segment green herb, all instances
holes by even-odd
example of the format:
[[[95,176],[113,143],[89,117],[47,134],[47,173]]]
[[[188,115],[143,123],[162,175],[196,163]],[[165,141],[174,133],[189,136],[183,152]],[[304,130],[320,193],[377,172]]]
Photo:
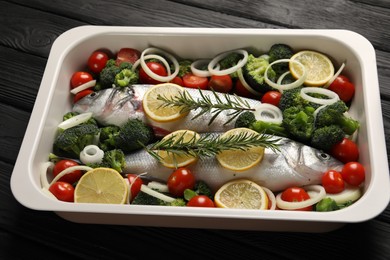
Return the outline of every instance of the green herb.
[[[228,114],[229,118],[227,122],[223,123],[226,125],[234,119],[241,113],[245,111],[254,111],[255,109],[250,107],[249,103],[247,101],[236,95],[220,94],[219,96],[213,89],[212,91],[215,101],[213,101],[211,97],[206,95],[199,89],[200,96],[202,97],[196,100],[192,97],[185,91],[180,92],[178,96],[167,97],[160,95],[157,96],[157,99],[164,102],[163,107],[172,106],[177,106],[181,107],[180,113],[187,113],[192,110],[199,109],[201,110],[191,119],[197,118],[207,113],[211,113],[213,115],[208,124],[209,126],[213,122],[220,113],[225,110],[232,110],[232,112]]]
[[[200,138],[192,138],[189,140],[184,140],[185,132],[179,135],[173,135],[165,139],[163,139],[145,148],[148,153],[160,161],[162,159],[157,152],[164,151],[173,156],[180,156],[184,155],[196,157],[209,157],[214,156],[225,150],[240,150],[245,151],[252,147],[259,146],[271,149],[275,151],[279,150],[277,143],[278,139],[271,138],[274,136],[254,133],[240,133],[236,135],[231,135],[227,137],[222,137],[219,135],[210,133],[202,135]]]

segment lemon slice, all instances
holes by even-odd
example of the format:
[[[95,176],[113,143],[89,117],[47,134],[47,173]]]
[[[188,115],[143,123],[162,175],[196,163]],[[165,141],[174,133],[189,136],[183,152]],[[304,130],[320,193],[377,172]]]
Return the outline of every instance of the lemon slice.
[[[259,146],[255,146],[245,150],[225,150],[219,153],[216,157],[220,164],[224,167],[231,170],[238,171],[244,171],[249,169],[255,166],[260,163],[263,157],[264,153],[264,147]],[[235,128],[224,133],[220,138],[227,138],[233,135],[245,134],[249,135],[253,134],[255,135],[259,135],[259,133],[255,131],[248,128]]]
[[[307,76],[304,82],[304,84],[311,86],[323,86],[333,77],[334,73],[334,68],[333,64],[329,58],[325,55],[321,53],[314,51],[306,50],[298,52],[292,56],[289,63],[290,71],[294,78],[300,78],[303,74],[302,67],[295,62],[301,63],[305,68],[307,72]]]
[[[197,157],[186,154],[177,154],[171,153],[164,151],[158,151],[157,153],[160,157],[162,159],[161,162],[165,167],[172,168],[183,167],[188,165],[196,161]],[[175,142],[189,143],[196,140],[200,138],[199,134],[193,131],[189,130],[178,130],[165,136],[162,140],[166,140],[170,138]]]
[[[251,209],[256,209],[263,210],[268,209],[268,197],[264,189],[260,186],[254,182],[249,180],[242,179],[240,180],[234,180],[229,182],[225,184],[220,188],[218,190],[215,195],[214,200],[217,207],[224,208]]]
[[[127,192],[128,188],[125,180],[116,170],[109,168],[96,168],[89,171],[82,176],[76,186],[74,195],[76,203],[93,203],[116,204],[124,204],[127,198]]]
[[[143,100],[143,108],[147,116],[153,120],[159,122],[169,122],[174,121],[186,115],[188,113],[182,113],[182,106],[170,106],[172,105],[164,106],[164,101],[158,100],[158,96],[161,96],[165,98],[169,98],[177,96],[181,93],[185,91],[184,88],[176,84],[170,83],[165,83],[161,84],[158,84],[150,88],[145,94]]]

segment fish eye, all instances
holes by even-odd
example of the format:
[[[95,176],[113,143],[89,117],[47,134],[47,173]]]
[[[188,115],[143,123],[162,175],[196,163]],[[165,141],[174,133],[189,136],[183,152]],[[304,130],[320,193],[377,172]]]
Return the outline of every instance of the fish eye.
[[[331,158],[329,154],[322,152],[321,151],[318,155],[321,159],[326,160],[330,159]]]
[[[89,94],[89,97],[94,97],[96,94],[96,92],[93,92]]]

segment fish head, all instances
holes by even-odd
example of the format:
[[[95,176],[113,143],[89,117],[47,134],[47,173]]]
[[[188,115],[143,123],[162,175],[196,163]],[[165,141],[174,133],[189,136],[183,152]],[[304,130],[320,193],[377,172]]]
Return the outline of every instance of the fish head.
[[[344,164],[329,154],[324,152],[324,151],[308,146],[304,145],[300,150],[300,154],[299,165],[304,165],[311,168],[311,170],[324,173],[329,170],[341,170]]]

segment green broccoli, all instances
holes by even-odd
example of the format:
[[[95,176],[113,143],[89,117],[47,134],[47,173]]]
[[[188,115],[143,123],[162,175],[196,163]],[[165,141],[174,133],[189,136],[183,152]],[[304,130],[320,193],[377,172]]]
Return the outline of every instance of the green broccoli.
[[[321,109],[319,111],[316,118],[316,127],[320,127],[335,124],[341,127],[341,128],[347,135],[351,135],[357,130],[359,126],[359,122],[353,119],[344,115],[344,113],[349,109],[343,101],[340,100],[330,105],[328,105]]]
[[[114,150],[106,151],[105,150],[104,155],[103,159],[101,163],[89,164],[87,165],[93,168],[103,167],[112,168],[114,169],[120,173],[122,172],[125,166],[125,156],[122,150],[118,149],[112,149]]]
[[[117,66],[116,67],[115,60],[111,59],[107,61],[106,65],[102,70],[99,75],[99,79],[98,83],[100,83],[95,86],[95,91],[101,90],[102,89],[111,88],[115,81],[115,76],[119,73],[120,73],[122,69]]]
[[[306,107],[302,110],[301,108],[295,107],[289,107],[283,111],[283,120],[282,125],[287,131],[291,135],[292,139],[305,143],[309,142],[312,136],[314,129],[315,129],[314,124],[314,117],[313,113],[315,108],[310,107]]]
[[[172,206],[186,206],[186,201],[182,198],[177,198],[171,202],[166,202],[162,201],[162,204],[159,205]]]
[[[55,138],[53,146],[53,152],[61,156],[67,156],[71,158],[79,158],[79,155],[86,145],[95,144],[98,139],[99,133],[100,133],[99,129],[96,125],[92,124],[86,124],[84,123],[65,130],[59,133],[57,137]]]
[[[63,115],[63,121],[65,121],[75,116],[79,115],[79,113],[77,112],[67,112],[67,113]],[[98,124],[96,120],[92,117],[90,119],[83,123],[84,124],[93,124],[97,126]]]
[[[311,142],[311,146],[324,151],[328,151],[331,149],[333,145],[342,141],[345,136],[345,134],[343,130],[337,125],[328,125],[330,126],[326,126],[319,128],[315,129],[312,135]]]
[[[177,76],[179,77],[183,77],[186,74],[191,72],[191,67],[192,61],[190,60],[180,60],[179,63],[179,72]],[[171,70],[174,71],[174,69],[175,68],[171,67]]]
[[[143,145],[149,144],[154,138],[154,134],[152,128],[146,125],[145,123],[138,119],[130,119],[122,126],[119,129],[111,126],[108,128],[105,127],[101,129],[102,138],[101,136],[100,141],[100,146],[102,150],[114,148],[121,149],[124,153],[128,153],[134,151],[143,147]]]
[[[125,87],[131,84],[133,84],[137,83],[139,78],[138,73],[130,69],[122,69],[115,77],[115,82],[114,84],[119,87]]]
[[[244,111],[246,112],[242,112],[237,118],[235,124],[235,128],[245,127],[248,128],[253,124],[256,120],[254,113],[249,111]]]
[[[288,136],[288,133],[287,133],[285,128],[280,124],[272,123],[259,120],[257,120],[257,121],[251,124],[250,128],[254,130],[259,133],[261,133],[279,136],[286,137]]]
[[[236,52],[232,52],[224,58],[219,62],[220,68],[220,70],[224,70],[232,67],[236,65],[242,59],[242,55]],[[234,79],[238,77],[237,72],[235,72],[231,74],[229,75]]]
[[[185,206],[186,204],[185,200],[182,198],[177,198],[170,202],[167,202],[158,198],[157,198],[142,191],[140,191],[135,197],[131,203],[131,204],[138,205],[151,205],[170,206]]]
[[[268,53],[269,57],[269,62],[271,63],[277,60],[284,59],[289,59],[292,57],[294,53],[291,47],[285,44],[279,44],[281,43],[272,45]],[[277,76],[279,76],[285,72],[289,70],[289,66],[288,62],[284,62],[282,63],[278,63],[273,65],[272,67],[275,72],[276,72]]]
[[[193,189],[185,189],[184,194],[184,199],[187,201],[191,200],[194,197],[199,195],[203,195],[207,196],[211,199],[213,199],[213,193],[211,189],[207,184],[207,183],[201,180],[200,180],[196,182]]]
[[[316,211],[323,212],[339,210],[349,206],[353,204],[352,200],[342,204],[337,204],[335,200],[329,197],[326,197],[320,201],[316,204]]]
[[[249,53],[247,62],[242,69],[243,75],[248,84],[255,90],[263,94],[273,89],[273,88],[268,85],[265,81],[264,76],[265,71],[269,64],[269,55],[263,55],[259,57],[256,57]],[[276,81],[276,73],[272,68],[268,68],[268,78],[272,81]]]

